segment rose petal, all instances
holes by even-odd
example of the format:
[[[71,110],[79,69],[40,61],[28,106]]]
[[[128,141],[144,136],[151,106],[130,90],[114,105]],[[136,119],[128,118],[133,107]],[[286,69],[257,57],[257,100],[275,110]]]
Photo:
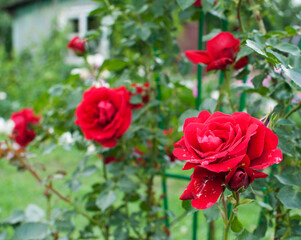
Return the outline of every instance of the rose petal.
[[[199,209],[205,209],[210,207],[214,205],[218,199],[223,190],[223,178],[217,177],[213,177],[209,176],[211,177],[202,178],[198,178],[192,179],[190,183],[187,188],[189,188],[192,193],[193,197],[195,198],[191,201],[192,207]]]
[[[201,63],[206,64],[208,64],[211,60],[206,51],[186,51],[185,54],[189,60],[193,62],[195,64]]]
[[[263,150],[265,151],[277,148],[278,144],[278,138],[276,134],[272,132],[273,131],[268,128],[266,128],[265,138],[264,143],[264,148]]]
[[[246,56],[242,58],[237,61],[234,66],[234,69],[238,70],[244,67],[248,64],[248,60],[247,56]]]
[[[218,59],[209,63],[206,69],[206,71],[217,70],[221,69],[222,70],[226,68],[227,66],[228,65],[233,63],[233,60],[229,58],[222,58]]]
[[[282,161],[283,157],[282,153],[280,149],[274,149],[266,151],[258,158],[253,160],[251,160],[250,167],[250,168],[255,169],[264,169],[271,165],[275,164],[279,164]]]
[[[204,168],[213,172],[219,173],[220,172],[227,172],[231,170],[231,169],[235,167],[242,161],[245,156],[246,155],[240,155],[242,156],[235,157],[228,160],[216,163],[214,163],[207,165],[200,165]]]

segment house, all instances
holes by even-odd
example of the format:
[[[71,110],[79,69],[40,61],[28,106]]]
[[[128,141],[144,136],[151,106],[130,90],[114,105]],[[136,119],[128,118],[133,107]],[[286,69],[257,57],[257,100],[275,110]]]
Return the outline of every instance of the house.
[[[17,1],[4,7],[4,9],[10,13],[13,18],[12,33],[12,43],[14,51],[18,53],[30,46],[34,44],[38,44],[43,38],[49,37],[54,26],[62,30],[68,29],[68,38],[70,39],[76,36],[84,37],[89,31],[100,27],[96,17],[88,15],[90,12],[98,7],[98,3],[91,0],[17,0]],[[102,34],[102,38],[97,51],[104,56],[108,56],[109,45],[106,34]],[[70,52],[70,56],[67,57],[67,62],[72,62],[74,63],[79,60]],[[102,32],[107,32],[105,28]]]

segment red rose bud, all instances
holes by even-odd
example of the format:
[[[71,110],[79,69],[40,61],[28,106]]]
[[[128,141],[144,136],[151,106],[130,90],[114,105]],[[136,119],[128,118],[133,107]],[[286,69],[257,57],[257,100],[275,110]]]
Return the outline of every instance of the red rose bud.
[[[198,6],[201,7],[202,5],[202,0],[197,0],[194,4],[194,6]]]
[[[117,158],[113,156],[109,156],[105,158],[104,161],[105,165],[106,165],[113,162],[118,162]]]
[[[194,6],[201,7],[202,5],[202,0],[197,0],[196,2],[195,0]],[[214,3],[215,5],[217,1],[215,1]]]
[[[140,95],[142,100],[142,102],[137,104],[131,104],[132,109],[136,109],[135,110],[142,108],[144,104],[147,104],[149,102],[150,98],[149,93],[150,95],[150,88],[149,83],[141,84],[134,83],[131,85],[133,89],[133,92],[130,92],[130,96],[132,97],[133,96]]]
[[[85,47],[86,41],[86,39],[79,39],[81,38],[77,36],[70,40],[70,41],[67,46],[67,47],[75,52],[75,54],[80,55],[84,54],[86,51]]]
[[[111,148],[115,146],[117,141],[128,129],[131,123],[131,115],[132,117],[131,107],[129,102],[130,98],[126,88],[123,86],[119,88],[112,89],[104,87],[97,88],[93,87],[84,92],[82,102],[78,106],[75,113],[77,118],[76,123],[81,129],[84,135],[87,140],[93,140],[105,147]]]
[[[188,59],[195,64],[203,63],[207,65],[206,71],[222,69],[226,69],[227,65],[233,65],[234,69],[238,69],[242,68],[248,64],[247,57],[243,57],[236,62],[236,57],[240,49],[240,40],[235,38],[231,33],[227,32],[221,32],[213,38],[207,42],[207,51],[192,51],[190,50],[185,52]]]
[[[24,109],[22,110],[12,114],[11,118],[13,121],[15,125],[13,130],[13,134],[11,137],[14,141],[20,145],[20,146],[25,147],[32,141],[33,141],[36,135],[34,131],[34,130],[31,129],[32,125],[34,125],[38,124],[40,119],[39,117],[34,115],[34,113],[32,109]]]
[[[241,169],[237,169],[236,171],[230,180],[228,184],[229,189],[236,192],[237,191],[242,188],[246,189],[249,185],[250,183],[250,179],[247,173],[245,172]]]

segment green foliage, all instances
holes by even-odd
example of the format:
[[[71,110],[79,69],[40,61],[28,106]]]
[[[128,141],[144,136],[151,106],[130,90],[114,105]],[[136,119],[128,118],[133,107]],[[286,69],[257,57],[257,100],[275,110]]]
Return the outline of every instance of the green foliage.
[[[41,46],[28,49],[21,54],[16,56],[10,57],[4,52],[3,47],[0,51],[0,57],[2,64],[0,71],[0,76],[1,80],[0,85],[0,89],[5,92],[7,96],[5,100],[0,100],[0,116],[8,118],[12,112],[18,110],[23,107],[32,107],[37,99],[44,97],[44,92],[52,86],[57,83],[63,82],[68,76],[70,69],[64,62],[65,61],[66,47],[66,40],[63,34],[58,32],[54,32],[48,40],[44,40]]]

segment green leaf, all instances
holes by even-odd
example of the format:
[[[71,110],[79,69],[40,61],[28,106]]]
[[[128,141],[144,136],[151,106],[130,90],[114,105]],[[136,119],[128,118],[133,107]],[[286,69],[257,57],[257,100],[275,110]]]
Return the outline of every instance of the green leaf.
[[[116,193],[113,191],[103,191],[98,197],[96,201],[96,205],[103,211],[104,211],[114,203],[117,198]]]
[[[295,191],[292,187],[288,186],[284,186],[286,187],[281,188],[277,195],[277,197],[284,206],[289,209],[301,209],[301,192]]]
[[[220,212],[216,204],[211,207],[204,210],[203,211],[204,214],[206,218],[206,220],[208,223],[213,221],[219,218],[220,216]]]
[[[101,72],[105,70],[112,71],[116,71],[121,70],[126,67],[128,63],[126,61],[119,59],[106,59],[103,63],[99,70],[99,72]]]
[[[84,177],[88,177],[92,175],[99,170],[98,169],[95,165],[91,165],[89,166],[88,166],[82,171],[81,176]]]
[[[130,101],[131,104],[138,104],[142,103],[142,98],[140,94],[136,94],[138,95],[131,96]]]
[[[4,223],[14,224],[18,223],[24,220],[25,216],[24,211],[20,210],[15,210],[17,211],[14,211],[12,215],[4,221],[6,222]]]
[[[264,50],[261,46],[261,45],[256,42],[255,42],[251,40],[247,40],[246,42],[246,46],[250,48],[259,54],[265,57],[267,57],[267,56]]]
[[[243,230],[243,226],[241,222],[239,220],[237,216],[235,216],[231,224],[231,229],[232,231],[237,233],[242,231]]]
[[[262,211],[260,214],[260,217],[259,222],[257,227],[254,231],[253,234],[260,238],[263,238],[265,236],[267,229],[267,220],[264,214],[263,213]]]
[[[271,58],[271,55],[274,59],[275,58],[281,63],[285,66],[289,65],[288,64],[288,59],[286,57],[279,53],[273,51],[269,49],[266,49],[266,51],[269,55]]]
[[[202,0],[202,9],[204,13],[206,13],[210,11],[213,7],[215,0]]]
[[[240,201],[239,204],[240,205],[248,204],[254,202],[254,199],[244,199]]]
[[[262,87],[262,83],[265,78],[266,78],[266,74],[260,74],[256,76],[251,80],[255,88],[257,89],[261,87]]]
[[[129,193],[133,192],[136,188],[136,186],[133,181],[130,178],[124,177],[120,179],[118,183],[118,187],[122,192]]]
[[[191,204],[191,200],[183,200],[182,203],[182,208],[183,208],[188,212],[194,212],[198,210],[194,208],[193,208]]]
[[[292,44],[283,42],[272,46],[274,48],[282,52],[291,53],[289,54],[295,55],[299,55],[300,53],[300,49],[296,46]]]
[[[183,131],[183,127],[184,123],[187,118],[196,117],[198,116],[200,112],[197,110],[191,109],[186,110],[184,113],[183,112],[179,118],[178,127],[179,125],[178,131]]]
[[[184,10],[192,5],[195,1],[196,0],[177,0],[178,5],[183,9],[181,10]]]
[[[282,68],[286,76],[295,82],[297,85],[301,87],[301,69],[291,69],[285,68],[283,65]]]
[[[251,48],[246,46],[243,46],[240,50],[238,54],[237,55],[236,60],[238,60],[245,56],[246,56],[252,53],[253,52]]]
[[[205,99],[201,105],[200,109],[203,110],[207,110],[212,113],[213,113],[217,105],[217,100],[210,98],[206,98],[208,99]]]
[[[49,225],[44,223],[34,222],[30,223],[25,223],[20,226],[16,229],[13,237],[12,240],[33,240],[42,239],[46,238],[49,232]]]
[[[128,230],[123,228],[118,228],[118,226],[114,232],[114,238],[117,240],[125,240],[129,239],[129,235],[128,237],[129,233]]]
[[[203,36],[202,41],[205,42],[206,42],[214,37],[221,32],[221,29],[212,29],[211,32]]]
[[[297,172],[299,173],[292,174],[294,173],[287,174],[275,175],[275,176],[278,180],[280,182],[285,185],[301,187],[301,173]]]
[[[264,208],[270,211],[273,211],[273,208],[268,204],[261,201],[257,201],[257,204],[263,208]]]
[[[288,34],[289,35],[291,36],[298,35],[298,33],[296,29],[290,26],[286,26],[285,29],[285,30]]]
[[[137,30],[137,35],[144,41],[145,41],[149,38],[151,34],[151,30],[148,27],[144,26],[140,26],[142,27],[138,27]]]
[[[181,75],[184,76],[190,73],[192,69],[192,64],[186,60],[182,60],[178,63],[178,67]]]
[[[237,240],[258,240],[258,237],[255,236],[246,230],[245,230],[239,234],[236,239]]]

